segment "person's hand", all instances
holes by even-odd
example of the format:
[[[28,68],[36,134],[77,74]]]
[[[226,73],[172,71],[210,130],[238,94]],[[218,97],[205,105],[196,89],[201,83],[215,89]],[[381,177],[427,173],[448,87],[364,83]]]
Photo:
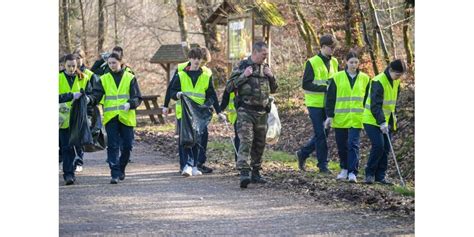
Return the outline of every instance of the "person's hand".
[[[380,126],[380,130],[383,132],[381,133],[388,134],[389,132],[389,128],[386,122],[382,123]]]
[[[334,119],[329,117],[325,120],[324,124],[324,128],[326,129],[329,129],[332,125],[332,120]]]
[[[222,122],[226,121],[227,118],[225,114],[223,113],[219,113],[218,116],[220,121]]]
[[[244,74],[247,78],[248,77],[253,73],[253,70],[251,66],[249,66],[245,69]]]
[[[273,73],[271,71],[270,67],[266,66],[268,67],[264,67],[264,74],[269,77],[273,77]]]
[[[82,95],[82,93],[80,92],[77,92],[73,93],[73,100],[75,100],[79,99]]]
[[[167,107],[163,107],[162,110],[162,115],[163,113],[166,117],[168,114],[168,108]]]
[[[182,92],[177,92],[176,97],[179,99],[181,99],[182,95]]]
[[[128,112],[130,108],[130,102],[129,104],[128,102],[124,104],[124,106],[123,110],[126,112]]]

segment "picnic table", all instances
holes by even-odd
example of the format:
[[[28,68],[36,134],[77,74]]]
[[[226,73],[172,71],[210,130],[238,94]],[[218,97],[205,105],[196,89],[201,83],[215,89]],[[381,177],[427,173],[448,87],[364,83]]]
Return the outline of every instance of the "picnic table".
[[[160,97],[160,95],[145,95],[147,96],[142,96],[144,105],[145,105],[145,109],[138,109],[137,107],[136,114],[139,115],[148,115],[151,121],[155,124],[162,123],[164,125],[165,121],[162,114],[162,109],[163,108],[158,105],[158,97]],[[158,120],[158,122],[155,118],[155,114],[157,116]],[[169,110],[171,113],[171,108]]]

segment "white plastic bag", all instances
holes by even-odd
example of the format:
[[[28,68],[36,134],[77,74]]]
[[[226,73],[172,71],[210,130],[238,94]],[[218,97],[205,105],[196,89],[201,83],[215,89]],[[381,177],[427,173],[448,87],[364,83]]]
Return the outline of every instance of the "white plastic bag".
[[[279,117],[277,108],[273,101],[271,103],[271,110],[269,114],[268,113],[267,124],[266,143],[272,145],[277,143],[278,142],[281,131],[281,125]]]

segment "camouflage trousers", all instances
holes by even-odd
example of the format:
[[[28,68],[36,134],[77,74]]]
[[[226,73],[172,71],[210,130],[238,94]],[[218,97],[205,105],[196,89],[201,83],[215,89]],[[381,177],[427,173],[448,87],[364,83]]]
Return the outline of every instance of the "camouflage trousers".
[[[240,140],[240,144],[237,155],[237,162],[236,167],[238,170],[247,169],[261,169],[262,159],[263,151],[264,153],[267,125],[267,114],[265,111],[261,112],[257,112],[240,107],[237,112],[237,120],[236,125],[238,136]],[[250,157],[250,167],[248,163]]]

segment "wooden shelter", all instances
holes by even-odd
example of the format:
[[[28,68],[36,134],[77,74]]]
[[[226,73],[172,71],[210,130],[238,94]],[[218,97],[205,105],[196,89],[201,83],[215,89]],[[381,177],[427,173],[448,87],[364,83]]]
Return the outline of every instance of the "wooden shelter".
[[[232,63],[243,58],[241,54],[236,56],[231,53],[232,48],[231,41],[235,35],[231,35],[231,29],[228,24],[234,21],[239,20],[243,21],[246,20],[250,21],[250,24],[244,23],[240,24],[239,33],[240,34],[240,31],[247,31],[251,32],[250,51],[251,53],[251,46],[256,40],[256,26],[261,26],[261,38],[267,43],[269,52],[268,61],[269,65],[271,62],[271,26],[281,26],[287,25],[285,20],[274,4],[264,0],[246,1],[231,1],[225,0],[211,15],[205,22],[212,25],[220,25],[227,26],[228,39],[227,50],[228,66],[231,67]],[[244,37],[246,35],[239,35],[237,37]],[[247,55],[248,53],[248,48],[245,49]],[[245,43],[243,44],[245,48]]]
[[[175,72],[170,71],[176,63],[177,64],[187,61],[187,56],[181,44],[170,44],[166,45],[161,45],[154,55],[150,60],[150,63],[154,63],[159,64],[163,67],[167,74],[167,85],[169,85],[172,75],[170,74]],[[192,48],[200,46],[197,44],[191,44],[190,47]]]

